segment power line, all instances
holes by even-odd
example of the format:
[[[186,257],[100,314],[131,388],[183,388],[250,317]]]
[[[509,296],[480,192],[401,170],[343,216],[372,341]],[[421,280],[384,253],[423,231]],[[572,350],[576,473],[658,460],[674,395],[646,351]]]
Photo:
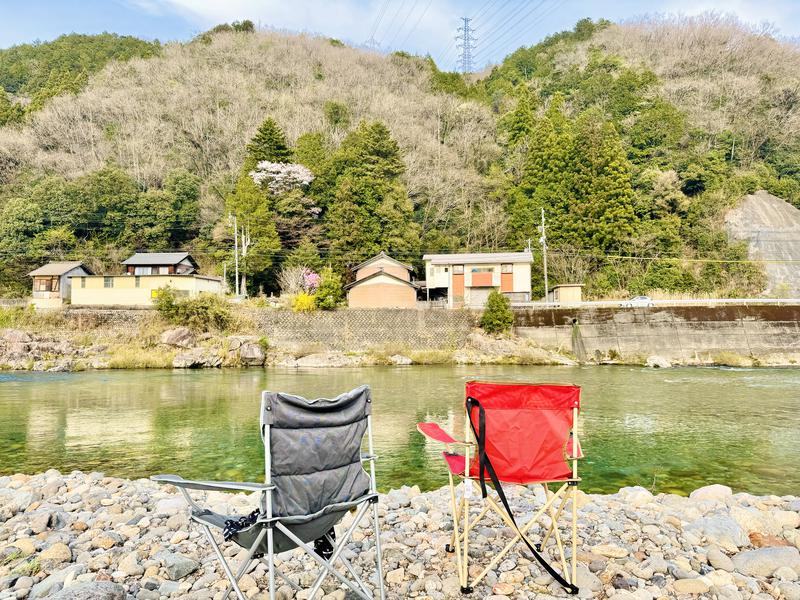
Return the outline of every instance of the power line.
[[[490,52],[499,50],[504,46],[514,46],[523,38],[527,35],[528,29],[542,22],[547,17],[554,12],[564,4],[567,0],[556,0],[553,5],[552,5],[538,16],[533,23],[529,24],[527,28],[518,33],[514,36],[498,46],[497,43],[492,44],[493,48],[487,48],[487,58]]]
[[[395,40],[399,34],[405,26],[410,16],[413,12],[417,6],[418,0],[414,0],[410,10],[406,13],[405,17],[399,27],[395,31],[395,32],[387,46],[387,47],[391,48]]]
[[[395,21],[400,13],[405,4],[405,0],[401,0],[401,1],[398,5],[397,9],[391,19],[388,23],[385,32],[384,36],[387,35],[392,31]]]
[[[378,48],[378,43],[374,36],[377,30],[389,4],[389,0],[385,0],[380,10],[379,11],[378,16],[374,24],[369,38],[364,44],[370,47],[375,48]]]
[[[410,30],[404,39],[400,46],[403,47],[405,46],[412,34],[417,28],[430,7],[432,3],[432,0],[428,0],[427,4],[414,25]]]
[[[501,40],[505,39],[514,32],[522,25],[525,32],[530,25],[525,24],[526,19],[530,17],[535,12],[545,4],[546,0],[539,0],[539,2],[535,3],[530,10],[521,17],[505,31],[501,31],[498,37],[493,40],[484,47],[479,54],[483,54],[487,58],[490,56],[492,51],[502,46]],[[493,32],[505,28],[505,24],[515,17],[519,12],[518,10],[496,28],[491,33],[487,33],[487,37],[491,36]]]

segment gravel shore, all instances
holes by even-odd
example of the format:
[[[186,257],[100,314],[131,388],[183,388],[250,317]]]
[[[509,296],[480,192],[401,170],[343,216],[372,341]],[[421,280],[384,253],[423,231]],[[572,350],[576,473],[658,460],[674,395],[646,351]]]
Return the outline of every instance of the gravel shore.
[[[44,598],[97,600],[182,598],[208,600],[221,598],[227,583],[199,529],[190,525],[183,499],[173,487],[159,487],[147,480],[127,480],[91,473],[50,471],[32,476],[22,474],[0,477],[0,599]],[[579,495],[579,597],[633,600],[679,597],[702,597],[728,600],[773,599],[800,600],[800,501],[797,497],[753,496],[716,484],[695,490],[688,498],[666,494],[653,495],[643,488],[625,488],[612,495]],[[444,551],[452,526],[447,488],[422,494],[416,487],[405,487],[381,496],[379,510],[383,523],[384,567],[388,598],[459,598],[460,594],[454,558]],[[519,546],[504,559],[469,598],[535,598],[539,600],[566,596]],[[479,569],[487,553],[503,546],[511,531],[489,516],[474,532],[470,542],[471,568]],[[368,518],[356,533],[346,553],[358,571],[373,574],[374,541]],[[254,507],[255,497],[208,492],[204,501],[216,511],[245,514]],[[507,493],[521,524],[534,513],[531,498],[544,496],[540,488],[525,489],[507,486]],[[281,568],[303,587],[311,584],[316,573],[296,551],[282,556]],[[242,578],[241,586],[253,600],[266,599],[266,564],[261,562]],[[323,587],[325,600],[342,600],[352,596],[329,578]],[[283,584],[278,598],[307,598]],[[235,562],[239,549],[228,543],[223,549]]]

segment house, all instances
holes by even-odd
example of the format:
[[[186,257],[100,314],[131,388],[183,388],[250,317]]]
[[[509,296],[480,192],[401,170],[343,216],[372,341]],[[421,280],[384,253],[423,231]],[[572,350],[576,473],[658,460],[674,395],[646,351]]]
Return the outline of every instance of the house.
[[[491,291],[496,289],[508,296],[512,302],[529,302],[531,295],[531,264],[533,259],[531,251],[517,252],[489,253],[437,254],[424,255],[426,276],[425,285],[428,296],[440,296],[445,299],[449,308],[466,307],[479,308],[484,306]]]
[[[346,286],[349,308],[416,308],[416,297],[419,286],[411,281],[412,266],[399,262],[383,252],[365,261],[353,268],[355,275],[355,281]]]
[[[70,277],[74,275],[93,275],[92,271],[80,261],[64,261],[62,262],[51,262],[29,273],[33,279],[32,296],[32,304],[37,308],[57,308],[70,298]]]
[[[126,275],[90,275],[73,277],[71,299],[72,305],[99,306],[151,306],[160,289],[170,287],[178,297],[192,297],[204,292],[219,294],[224,294],[224,287],[222,278],[202,275],[197,272],[198,265],[187,252],[174,252],[170,253],[137,253],[121,263],[126,267]]]
[[[547,302],[558,303],[563,305],[572,304],[580,304],[582,301],[582,292],[583,284],[560,284],[554,286],[548,291]]]
[[[122,262],[126,269],[127,274],[132,275],[178,274],[183,275],[198,273],[198,265],[188,252],[155,252],[141,253],[137,252],[129,258]]]

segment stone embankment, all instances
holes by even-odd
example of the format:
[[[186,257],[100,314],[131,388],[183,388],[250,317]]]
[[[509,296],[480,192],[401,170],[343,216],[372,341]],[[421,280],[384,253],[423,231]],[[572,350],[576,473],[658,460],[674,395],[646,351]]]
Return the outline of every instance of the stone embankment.
[[[227,583],[200,531],[189,524],[183,500],[174,488],[161,488],[146,480],[133,481],[77,472],[67,475],[51,470],[35,476],[19,475],[0,477],[0,599],[127,599],[150,600],[173,598],[203,600],[220,599]],[[733,494],[726,486],[714,485],[696,490],[689,498],[666,494],[653,495],[643,488],[624,488],[614,495],[579,495],[579,597],[621,600],[704,597],[725,600],[799,600],[800,498]],[[461,598],[454,557],[444,551],[452,529],[447,488],[427,493],[407,487],[381,495],[379,506],[388,598]],[[470,597],[498,599],[527,598],[541,600],[566,595],[519,546],[502,560]],[[469,547],[476,571],[489,553],[500,549],[511,533],[495,518],[488,518],[474,530]],[[358,572],[370,576],[374,554],[374,535],[367,520],[355,533],[346,553]],[[246,514],[257,501],[250,495],[200,494],[206,504],[218,512]],[[311,585],[315,571],[296,551],[281,556],[280,566],[301,588]],[[534,511],[533,497],[541,501],[544,492],[508,486],[508,495],[521,523]],[[241,586],[255,600],[266,599],[266,565],[261,561],[242,577]],[[323,587],[325,600],[343,600],[347,594],[331,579]],[[243,551],[226,543],[224,551],[236,567]],[[281,584],[278,598],[306,598]]]
[[[574,361],[567,356],[538,347],[534,341],[519,338],[487,336],[479,332],[469,333],[465,344],[456,350],[419,351],[403,348],[386,351],[374,350],[346,352],[313,346],[299,347],[286,346],[272,347],[266,338],[253,335],[216,335],[209,333],[197,334],[185,326],[164,330],[147,345],[130,341],[121,346],[108,339],[103,344],[93,339],[68,339],[50,334],[36,334],[17,329],[0,330],[0,370],[67,371],[148,366],[183,368],[250,367],[273,366],[295,368],[364,366],[389,364],[406,365],[418,363],[575,365]]]

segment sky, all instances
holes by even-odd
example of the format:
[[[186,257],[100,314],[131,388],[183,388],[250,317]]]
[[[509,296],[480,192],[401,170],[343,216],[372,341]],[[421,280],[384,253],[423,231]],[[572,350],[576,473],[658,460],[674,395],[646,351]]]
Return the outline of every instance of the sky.
[[[586,17],[621,21],[655,13],[695,14],[706,11],[732,13],[750,24],[772,23],[781,36],[800,37],[800,0],[648,0],[500,0],[296,0],[289,2],[282,0],[0,0],[0,48],[20,43],[52,39],[63,33],[97,33],[105,31],[164,41],[184,41],[218,23],[249,19],[262,27],[308,32],[338,38],[355,45],[369,43],[383,51],[403,50],[417,54],[431,54],[442,69],[456,68],[459,51],[454,39],[462,17],[472,17],[471,26],[475,31],[474,67],[478,69],[500,60],[519,46],[534,44],[548,34],[571,28],[577,20]]]

